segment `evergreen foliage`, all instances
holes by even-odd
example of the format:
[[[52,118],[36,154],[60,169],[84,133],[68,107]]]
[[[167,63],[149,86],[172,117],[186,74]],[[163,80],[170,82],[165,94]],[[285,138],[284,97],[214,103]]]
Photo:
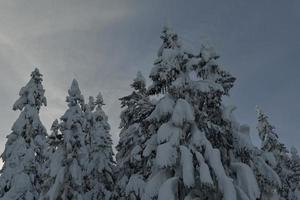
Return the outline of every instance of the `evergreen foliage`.
[[[144,159],[143,151],[146,147],[145,141],[148,136],[148,129],[146,128],[148,125],[144,123],[145,118],[150,114],[153,109],[153,105],[146,93],[146,87],[145,79],[139,71],[131,86],[134,90],[130,95],[120,98],[122,107],[125,107],[121,114],[121,121],[120,126],[121,130],[119,142],[116,147],[117,151],[116,157],[117,167],[117,174],[115,190],[113,199],[123,200],[128,199],[141,199],[143,191],[144,182],[149,173],[149,168],[153,164]]]
[[[31,200],[39,198],[39,193],[41,189],[42,179],[43,163],[45,160],[46,138],[47,133],[39,117],[39,111],[41,107],[47,105],[45,96],[44,95],[45,91],[42,85],[42,75],[37,68],[31,74],[31,80],[23,87],[22,87],[19,93],[20,97],[13,105],[13,110],[20,110],[21,113],[15,123],[13,124],[12,131],[7,137],[7,141],[4,152],[1,156],[4,163],[1,173],[0,182],[0,200],[16,200],[18,199]]]

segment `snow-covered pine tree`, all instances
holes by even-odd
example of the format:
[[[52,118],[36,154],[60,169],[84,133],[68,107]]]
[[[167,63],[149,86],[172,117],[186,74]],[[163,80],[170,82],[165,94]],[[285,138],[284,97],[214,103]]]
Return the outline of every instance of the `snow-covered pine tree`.
[[[231,152],[233,148],[233,137],[230,122],[223,117],[224,112],[221,100],[223,95],[228,95],[230,89],[233,85],[235,78],[221,68],[216,61],[218,57],[212,49],[203,47],[199,54],[194,55],[183,48],[176,33],[165,27],[161,36],[163,43],[158,52],[158,56],[150,75],[153,82],[148,91],[150,95],[162,95],[151,114],[147,119],[153,126],[152,136],[145,143],[151,145],[151,150],[155,155],[150,175],[147,179],[143,199],[174,200],[205,199],[244,200],[249,199],[254,200],[259,198],[259,190],[252,170],[249,166],[234,159]],[[236,176],[229,177],[233,172]],[[143,159],[151,159],[150,156]]]
[[[262,141],[261,148],[262,150],[275,153],[275,156],[279,155],[281,153],[288,153],[288,152],[284,144],[280,143],[278,137],[277,133],[275,133],[275,127],[270,124],[268,120],[268,116],[263,113],[261,109],[257,107],[257,111],[258,123],[257,128],[259,135]]]
[[[58,148],[62,149],[61,147],[63,144],[63,135],[59,132],[60,126],[59,122],[56,118],[51,126],[51,133],[48,137],[48,141],[47,139],[48,145],[46,151],[46,158],[44,165],[44,172],[42,175],[42,177],[44,181],[41,188],[40,194],[40,198],[41,200],[45,199],[45,195],[48,191],[52,185],[54,181],[57,174],[57,169],[59,169],[59,167],[58,163],[62,162],[63,156],[62,152],[61,150],[57,151]],[[56,165],[57,167],[55,171],[55,169]]]
[[[263,155],[266,159],[266,161],[276,172],[279,176],[281,181],[281,187],[276,186],[279,190],[279,194],[282,198],[287,199],[289,195],[290,185],[288,178],[292,172],[289,168],[290,159],[288,155],[288,151],[284,144],[280,142],[277,133],[273,130],[276,128],[269,123],[268,116],[263,113],[262,110],[257,107],[257,111],[258,123],[257,128],[259,135],[260,139],[262,140],[261,149],[264,152]]]
[[[197,108],[199,111],[196,116],[201,128],[206,129],[208,139],[210,140],[213,146],[220,149],[223,161],[228,163],[228,151],[227,150],[232,148],[232,136],[230,132],[230,125],[222,117],[222,105],[221,107],[222,96],[227,95],[233,85],[235,78],[221,68],[216,62],[219,57],[214,50],[215,49],[202,46],[199,55],[194,55],[182,47],[177,35],[167,28],[163,32],[162,38],[163,44],[158,52],[158,57],[149,77],[154,81],[152,85],[149,89],[150,94],[164,93],[168,90],[172,90],[175,96],[178,89],[180,94],[186,90],[192,93],[201,90],[201,94],[191,95],[191,102],[196,104]],[[186,88],[185,82],[189,82],[190,76],[189,72],[198,81],[190,81],[190,88]]]
[[[45,200],[80,200],[84,199],[84,180],[85,170],[87,169],[88,157],[88,149],[85,143],[85,134],[83,131],[86,125],[86,121],[83,110],[84,103],[84,99],[78,86],[78,82],[74,79],[68,93],[66,100],[68,103],[68,108],[64,115],[61,118],[62,122],[59,124],[59,128],[62,134],[61,141],[56,144],[55,151],[50,158],[49,177],[46,183],[46,192],[42,195],[40,199]],[[58,127],[55,121],[53,132],[53,135],[57,136],[56,132]]]
[[[46,99],[44,95],[45,91],[42,85],[42,75],[37,68],[31,74],[31,80],[19,91],[20,98],[13,104],[13,110],[20,110],[21,114],[12,127],[12,132],[7,137],[7,141],[4,152],[1,156],[4,163],[1,173],[0,182],[0,200],[15,200],[19,199],[28,200],[33,200],[38,198],[40,189],[40,185],[42,182],[41,176],[43,163],[45,159],[44,149],[46,149],[46,130],[40,120],[39,115],[39,111],[42,106],[47,104]]]
[[[110,200],[111,198],[114,186],[114,176],[113,171],[114,165],[113,156],[111,135],[109,133],[110,129],[110,125],[108,123],[108,118],[102,108],[104,104],[103,99],[101,93],[99,93],[94,102],[94,98],[90,97],[89,102],[86,109],[87,125],[88,123],[86,141],[89,152],[89,161],[87,165],[87,169],[85,179],[85,190],[86,188],[84,199],[87,200]]]
[[[299,156],[296,148],[294,147],[292,147],[290,153],[291,151],[291,160],[290,167],[292,171],[292,173],[289,178],[290,188],[291,189],[290,196],[290,200],[300,200],[300,156]]]
[[[146,81],[144,77],[141,72],[138,72],[131,86],[134,90],[130,95],[120,98],[122,108],[127,107],[121,114],[121,121],[120,128],[126,127],[137,122],[140,122],[148,116],[150,111],[154,108],[150,101],[146,93]]]
[[[235,167],[237,162],[244,163],[241,165],[246,168],[250,167],[255,174],[257,183],[252,179],[253,183],[249,182],[248,184],[243,186],[253,188],[252,185],[256,185],[255,187],[259,192],[256,193],[261,200],[268,200],[273,199],[278,197],[277,190],[280,187],[281,183],[280,179],[278,175],[272,168],[275,164],[275,159],[273,155],[265,152],[256,147],[252,142],[250,135],[250,127],[247,125],[240,125],[235,119],[233,113],[234,107],[227,106],[224,110],[223,114],[226,119],[230,121],[232,126],[233,140],[233,151],[235,163],[233,164],[233,168],[237,168],[234,170],[233,176],[235,180],[243,177],[238,177],[238,175],[235,171],[240,169]],[[245,177],[248,175],[244,174],[243,176]],[[247,167],[243,164],[249,165]],[[242,171],[239,173],[243,174]],[[245,189],[246,191],[249,189]]]
[[[146,141],[148,129],[146,128],[147,124],[144,123],[144,119],[150,114],[153,109],[153,105],[147,96],[146,91],[146,84],[145,79],[139,71],[131,86],[134,90],[130,95],[120,98],[122,108],[126,107],[121,114],[121,121],[120,126],[121,130],[119,143],[116,147],[117,151],[116,158],[117,164],[116,175],[117,173],[116,183],[113,196],[113,199],[118,200],[139,200],[142,196],[145,178],[149,173],[148,167],[151,167],[151,164],[147,163],[147,161],[142,153],[145,146],[144,142]]]

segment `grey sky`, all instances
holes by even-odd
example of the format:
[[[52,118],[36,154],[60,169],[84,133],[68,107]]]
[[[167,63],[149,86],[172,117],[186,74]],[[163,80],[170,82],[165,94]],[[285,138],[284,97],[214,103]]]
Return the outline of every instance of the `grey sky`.
[[[107,104],[105,109],[109,115],[114,141],[117,142],[120,109],[118,98],[131,92],[128,86],[139,69],[147,77],[161,42],[159,36],[163,25],[167,23],[176,30],[185,44],[196,51],[202,43],[212,45],[221,56],[220,61],[237,79],[235,86],[231,92],[231,98],[225,102],[237,105],[236,116],[240,122],[250,124],[253,138],[257,142],[255,126],[256,122],[255,105],[259,105],[270,116],[270,120],[276,127],[282,141],[289,146],[293,145],[300,149],[299,117],[300,109],[299,99],[300,73],[300,42],[298,38],[300,34],[300,0],[263,0],[251,1],[235,0],[179,1],[173,0],[157,1],[137,1],[48,0],[8,0],[0,0],[0,92],[1,96],[0,105],[0,150],[2,151],[6,140],[5,135],[9,134],[12,125],[19,113],[11,110],[12,105],[18,96],[19,89],[27,83],[30,73],[36,65],[44,75],[44,85],[49,106],[42,109],[42,119],[47,128],[55,118],[59,118],[64,112],[66,108],[65,98],[72,79],[77,78],[84,96],[95,95],[101,91]]]

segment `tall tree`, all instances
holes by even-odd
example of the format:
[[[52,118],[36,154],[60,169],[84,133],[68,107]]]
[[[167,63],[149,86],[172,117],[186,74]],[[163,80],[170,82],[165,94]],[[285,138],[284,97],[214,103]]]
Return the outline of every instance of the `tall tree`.
[[[120,126],[121,130],[119,144],[115,147],[118,151],[116,155],[117,167],[116,171],[117,175],[116,184],[113,199],[121,200],[124,199],[136,200],[141,199],[143,193],[143,189],[145,177],[149,174],[149,170],[147,170],[147,166],[152,166],[147,164],[147,160],[143,159],[143,149],[145,146],[144,142],[146,141],[148,131],[144,122],[144,119],[150,114],[153,109],[153,106],[146,94],[146,84],[145,79],[139,71],[131,86],[135,90],[129,95],[121,98],[121,105],[124,109],[121,114],[121,121]]]
[[[84,185],[84,179],[85,171],[87,168],[86,164],[88,163],[88,149],[85,142],[85,134],[83,130],[86,125],[86,121],[83,110],[84,103],[84,99],[79,88],[78,82],[74,79],[68,93],[66,100],[68,104],[68,108],[64,115],[61,118],[61,123],[59,124],[59,128],[62,133],[61,142],[58,142],[58,145],[55,150],[50,159],[49,177],[47,181],[46,192],[42,195],[41,199],[52,200],[80,200],[84,199],[84,194],[85,190]],[[56,130],[57,132],[57,124],[54,125],[53,135],[57,138]]]
[[[13,110],[19,110],[22,112],[12,128],[12,132],[7,137],[7,141],[4,152],[1,156],[4,163],[1,173],[0,182],[0,200],[15,200],[19,199],[32,200],[38,198],[42,181],[41,176],[43,163],[45,159],[44,149],[46,149],[46,136],[47,134],[45,129],[39,118],[39,111],[42,106],[47,104],[46,99],[44,95],[45,91],[42,85],[42,75],[37,68],[31,74],[31,79],[19,92],[20,98],[13,104]]]
[[[146,120],[154,126],[149,142],[155,155],[152,168],[144,189],[144,199],[195,199],[199,198],[208,199],[223,199],[227,200],[244,199],[254,200],[259,197],[259,190],[252,169],[246,164],[237,161],[232,154],[233,146],[233,135],[230,122],[224,118],[224,108],[222,104],[222,97],[228,94],[236,79],[227,72],[216,62],[219,57],[211,48],[204,47],[200,50],[200,54],[196,54],[186,51],[179,40],[178,35],[169,28],[164,28],[161,37],[163,43],[158,52],[158,56],[151,71],[150,76],[153,82],[149,89],[148,94],[162,96],[157,103],[154,110]],[[143,159],[152,159],[147,157]]]
[[[89,150],[89,160],[87,165],[87,169],[85,179],[85,189],[86,187],[85,196],[85,200],[96,200],[100,199],[107,200],[111,199],[112,194],[114,186],[114,176],[113,172],[114,166],[113,156],[111,135],[109,133],[110,129],[110,125],[108,123],[108,118],[102,108],[104,104],[103,99],[100,92],[96,98],[96,101],[91,97],[86,109],[87,129],[87,133],[86,138],[87,146]]]

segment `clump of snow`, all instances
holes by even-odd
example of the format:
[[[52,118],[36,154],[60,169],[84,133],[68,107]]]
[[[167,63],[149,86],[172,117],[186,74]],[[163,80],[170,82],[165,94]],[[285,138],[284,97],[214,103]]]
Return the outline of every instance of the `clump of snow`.
[[[141,156],[142,148],[138,145],[134,147],[131,152],[131,158],[136,160],[139,161],[142,159]]]
[[[193,187],[195,183],[194,174],[193,157],[193,156],[189,149],[186,147],[182,145],[180,147],[181,156],[181,160],[182,172],[183,180],[184,184],[188,187]]]
[[[126,187],[126,192],[128,196],[131,192],[133,192],[138,196],[142,196],[144,189],[145,183],[142,176],[138,175],[132,175],[130,178]]]
[[[160,170],[159,172],[149,179],[150,180],[146,183],[145,190],[145,198],[153,199],[154,197],[158,196],[159,190],[160,189],[162,184],[170,177],[170,175],[167,170]]]
[[[204,132],[200,131],[196,125],[193,125],[191,133],[192,134],[191,139],[191,143],[197,147],[201,147],[200,148],[203,146],[207,143],[208,143],[207,139]]]
[[[235,187],[237,199],[242,200],[250,200],[245,192],[237,185],[235,185]]]
[[[181,129],[174,126],[169,122],[168,122],[161,125],[157,132],[157,140],[158,144],[161,144],[170,140],[170,138],[174,135],[180,135],[182,131]]]
[[[33,191],[33,190],[30,178],[27,174],[20,172],[22,173],[19,173],[15,174],[11,183],[11,187],[9,191],[0,199],[3,200],[7,200],[20,199],[26,197],[31,197],[27,199],[32,199],[34,198],[32,194],[29,193]]]
[[[268,181],[273,183],[275,185],[279,187],[281,187],[281,181],[278,175],[269,165],[265,163],[264,159],[260,157],[257,157],[254,161],[257,169],[259,173],[260,174],[264,176]]]
[[[236,110],[236,106],[232,105],[223,106],[225,105],[223,105],[222,109],[223,113],[222,111],[222,117],[228,121],[235,121],[235,117],[233,112]]]
[[[72,177],[72,182],[79,186],[82,185],[82,176],[81,172],[82,173],[78,163],[77,160],[73,160],[73,161],[70,166],[69,168],[71,177]]]
[[[173,124],[176,126],[182,127],[184,123],[192,123],[194,120],[194,113],[193,109],[189,103],[186,100],[182,99],[178,99],[175,106],[172,116],[171,121],[172,119]]]
[[[177,195],[177,187],[178,179],[177,177],[173,177],[173,178],[168,179],[161,187],[159,191],[158,200],[176,200],[178,198]]]
[[[64,180],[65,168],[63,167],[57,171],[57,175],[52,177],[56,179],[55,180],[52,186],[49,190],[45,195],[44,197],[42,196],[41,198],[45,198],[45,199],[49,198],[49,200],[56,200],[58,197],[62,188],[61,186],[64,184]]]
[[[63,162],[64,157],[63,150],[60,148],[56,150],[51,157],[50,168],[49,166],[50,174],[49,172],[50,177],[54,177],[58,174],[60,169],[60,165],[57,164]]]
[[[271,152],[263,152],[261,156],[271,167],[275,168],[277,166],[277,162],[275,157],[273,153]]]
[[[176,148],[169,143],[168,142],[163,144],[158,145],[157,149],[156,160],[156,164],[161,168],[174,166],[176,163],[177,157],[178,157]]]
[[[148,157],[154,150],[155,152],[155,150],[157,146],[157,134],[153,134],[150,138],[151,139],[147,140],[146,145],[144,149],[143,154],[144,157]]]
[[[199,80],[195,81],[191,81],[189,84],[193,91],[196,91],[200,93],[208,93],[213,91],[217,91],[224,92],[224,91],[223,87],[219,84],[208,80]]]
[[[200,165],[198,169],[200,176],[200,180],[202,184],[207,185],[214,185],[212,178],[210,174],[210,172],[209,168],[204,159],[201,153],[197,152],[196,151],[196,155],[197,161],[198,161]]]
[[[148,118],[150,120],[154,120],[158,121],[167,116],[172,114],[175,103],[173,99],[170,95],[166,95],[166,96],[161,99],[160,99],[155,108],[151,114]]]
[[[231,164],[232,169],[235,171],[237,177],[236,180],[236,185],[238,185],[247,195],[249,199],[250,200],[255,200],[259,198],[260,196],[260,190],[254,174],[251,168],[247,165],[243,163],[237,162]]]
[[[224,196],[224,200],[235,200],[236,198],[235,194],[236,192],[233,184],[233,180],[227,176],[223,167],[223,164],[222,164],[219,150],[217,149],[212,148],[211,144],[209,143],[207,143],[205,147],[205,158],[208,162],[211,167],[214,171],[218,180],[218,184]]]

